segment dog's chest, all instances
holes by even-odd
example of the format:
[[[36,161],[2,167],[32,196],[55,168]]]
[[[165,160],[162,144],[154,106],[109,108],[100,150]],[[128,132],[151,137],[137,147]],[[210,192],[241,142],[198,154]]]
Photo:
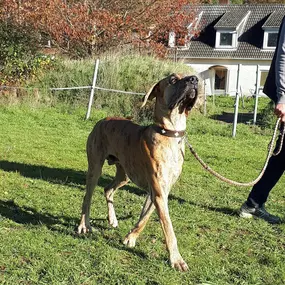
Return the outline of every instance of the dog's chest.
[[[184,158],[185,148],[183,139],[174,139],[176,140],[171,139],[168,145],[168,147],[163,149],[160,153],[160,159],[157,168],[159,179],[166,180],[167,182],[171,186],[176,182],[181,173],[184,160]]]
[[[143,188],[148,188],[152,180],[156,179],[162,188],[166,188],[169,191],[171,187],[177,180],[181,173],[184,159],[184,143],[183,139],[179,138],[172,139],[167,138],[162,140],[153,139],[151,143],[151,147],[141,156],[145,159],[138,160],[134,163],[133,159],[130,156],[130,163],[127,163],[126,168],[128,175],[133,182],[139,186]]]

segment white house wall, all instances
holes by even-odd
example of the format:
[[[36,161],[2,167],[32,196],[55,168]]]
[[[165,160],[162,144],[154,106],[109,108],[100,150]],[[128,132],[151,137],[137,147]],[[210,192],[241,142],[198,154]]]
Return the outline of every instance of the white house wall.
[[[227,81],[225,93],[229,95],[236,96],[237,83],[238,65],[241,64],[239,82],[240,80],[240,89],[244,95],[249,96],[254,94],[256,87],[257,66],[259,66],[258,81],[259,85],[260,71],[268,71],[270,66],[271,61],[239,60],[198,59],[185,59],[184,63],[189,66],[192,67],[197,74],[201,74],[201,77],[207,77],[205,79],[201,78],[202,82],[205,83],[205,89],[206,95],[211,95],[215,94],[214,85],[214,72],[209,72],[209,68],[216,66],[222,66],[228,69],[226,83]],[[259,93],[262,94],[262,92]]]

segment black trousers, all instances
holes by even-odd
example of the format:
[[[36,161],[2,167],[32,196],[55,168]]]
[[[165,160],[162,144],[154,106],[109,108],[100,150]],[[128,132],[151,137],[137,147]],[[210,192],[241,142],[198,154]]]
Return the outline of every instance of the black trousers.
[[[261,206],[262,204],[266,202],[270,192],[272,189],[276,184],[282,175],[285,169],[285,138],[284,141],[281,152],[276,156],[272,156],[269,161],[267,168],[261,180],[254,185],[248,197],[248,203],[251,204],[250,199],[251,198],[255,202]],[[279,138],[277,142],[276,147],[277,149],[281,138],[280,139],[280,135]],[[281,129],[284,128],[284,123]]]

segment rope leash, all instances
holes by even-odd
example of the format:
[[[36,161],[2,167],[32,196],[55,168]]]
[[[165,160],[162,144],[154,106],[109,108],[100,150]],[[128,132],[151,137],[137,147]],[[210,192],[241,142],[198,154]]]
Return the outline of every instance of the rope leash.
[[[206,170],[219,179],[229,184],[237,186],[242,186],[247,187],[255,185],[262,177],[267,167],[269,160],[272,155],[276,156],[277,155],[281,152],[282,146],[283,145],[285,129],[283,124],[283,126],[281,132],[281,138],[278,150],[274,153],[274,143],[276,139],[278,128],[281,121],[280,117],[276,123],[272,138],[269,144],[268,154],[263,167],[260,173],[256,179],[250,182],[242,183],[244,182],[238,182],[227,178],[223,176],[214,170],[212,169],[201,159],[192,146],[189,142],[186,136],[185,137],[185,141],[189,149],[194,156],[203,167]]]
[[[274,151],[272,155],[275,156],[279,155],[282,149],[283,143],[284,142],[285,128],[284,123],[281,123],[280,132],[281,136],[280,137],[280,142],[278,148],[278,149],[275,153]],[[277,122],[279,125],[280,119],[280,117]]]

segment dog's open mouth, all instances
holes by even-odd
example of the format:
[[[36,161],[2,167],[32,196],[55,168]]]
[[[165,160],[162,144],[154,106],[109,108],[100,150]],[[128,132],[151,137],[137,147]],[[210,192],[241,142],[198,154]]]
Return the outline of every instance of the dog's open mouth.
[[[176,82],[177,86],[175,94],[172,97],[168,105],[168,109],[172,110],[177,107],[179,108],[179,112],[182,113],[186,110],[191,110],[191,109],[194,105],[198,96],[198,78],[195,76],[188,76]]]

